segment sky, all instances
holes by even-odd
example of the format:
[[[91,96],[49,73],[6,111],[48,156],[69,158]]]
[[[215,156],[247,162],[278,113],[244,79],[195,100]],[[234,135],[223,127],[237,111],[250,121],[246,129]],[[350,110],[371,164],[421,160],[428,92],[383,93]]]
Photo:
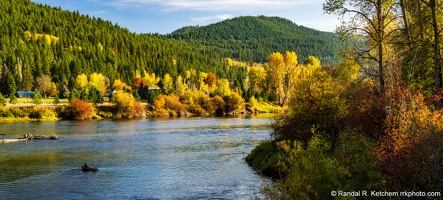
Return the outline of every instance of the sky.
[[[105,20],[109,20],[113,23],[126,28],[132,32],[141,33],[154,33],[167,34],[185,26],[204,26],[240,16],[257,16],[261,15],[270,16],[276,16],[288,19],[299,25],[323,31],[333,32],[339,24],[338,16],[325,14],[322,9],[322,5],[325,0],[30,0],[37,3],[46,4],[55,7],[60,7],[65,10],[78,11],[82,14],[99,17]]]

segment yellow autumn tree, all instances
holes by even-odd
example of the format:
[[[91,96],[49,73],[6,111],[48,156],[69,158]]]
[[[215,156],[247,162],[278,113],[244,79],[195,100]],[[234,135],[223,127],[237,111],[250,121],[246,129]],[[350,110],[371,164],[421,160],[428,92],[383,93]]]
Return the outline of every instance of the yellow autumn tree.
[[[105,93],[107,89],[106,82],[106,77],[104,76],[100,73],[94,73],[90,75],[89,86],[90,88],[94,87],[96,88],[103,94]]]
[[[257,92],[261,92],[265,85],[266,75],[266,70],[261,66],[252,66],[249,70],[248,74],[250,87],[252,88],[252,91]]]
[[[345,61],[340,63],[337,67],[338,78],[345,84],[349,84],[353,82],[358,79],[360,72],[361,68],[360,65],[353,60],[347,60]]]
[[[166,73],[163,78],[162,83],[163,89],[167,95],[173,88],[173,80],[169,74],[167,73]]]
[[[222,97],[227,96],[229,96],[231,93],[230,84],[229,80],[225,79],[221,79],[217,80],[217,88],[213,91],[213,95],[215,96],[217,95]]]
[[[123,90],[125,88],[126,84],[120,79],[116,79],[114,82],[113,86],[111,87],[116,89],[119,90]]]
[[[160,80],[160,78],[156,77],[155,73],[152,73],[150,74],[145,71],[144,74],[145,74],[143,78],[145,82],[148,87],[158,87],[157,85]]]
[[[292,88],[293,84],[295,80],[294,73],[293,73],[298,63],[297,56],[293,51],[291,52],[287,51],[284,56],[284,61],[285,63],[283,75],[283,98],[282,105],[285,105],[288,100],[290,96],[290,91]]]
[[[83,73],[79,75],[76,78],[76,88],[81,91],[82,90],[86,89],[88,86],[88,80],[87,76]]]
[[[282,105],[283,101],[282,97],[284,93],[283,81],[285,64],[283,55],[279,52],[273,52],[269,57],[269,66],[270,64],[269,71],[270,79],[272,86],[275,90],[279,104]]]

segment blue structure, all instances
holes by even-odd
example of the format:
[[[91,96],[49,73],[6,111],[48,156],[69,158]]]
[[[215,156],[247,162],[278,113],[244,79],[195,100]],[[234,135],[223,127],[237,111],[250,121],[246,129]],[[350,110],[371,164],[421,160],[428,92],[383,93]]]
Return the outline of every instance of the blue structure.
[[[19,96],[19,98],[30,98],[34,96],[34,92],[30,91],[17,91],[17,93]]]

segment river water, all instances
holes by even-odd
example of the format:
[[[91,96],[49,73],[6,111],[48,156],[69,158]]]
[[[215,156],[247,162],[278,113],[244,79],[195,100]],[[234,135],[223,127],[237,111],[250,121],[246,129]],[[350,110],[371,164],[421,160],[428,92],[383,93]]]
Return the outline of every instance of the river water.
[[[94,121],[74,121],[15,123],[0,124],[0,134],[7,134],[1,138],[15,138],[29,132],[35,135],[58,135],[60,140],[39,140],[8,143],[0,143],[0,199],[250,199],[256,195],[263,179],[250,168],[243,159],[261,140],[269,139],[269,128],[272,118],[247,116],[235,118],[194,118],[152,119],[117,121],[106,120]],[[81,167],[84,162],[100,169],[96,172],[82,172]]]

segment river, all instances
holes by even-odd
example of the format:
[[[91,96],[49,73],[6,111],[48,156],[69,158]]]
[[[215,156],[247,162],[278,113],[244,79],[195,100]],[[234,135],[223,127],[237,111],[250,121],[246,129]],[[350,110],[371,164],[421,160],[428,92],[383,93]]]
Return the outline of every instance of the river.
[[[247,116],[245,117],[219,118],[191,118],[151,119],[116,121],[109,120],[89,121],[69,121],[47,122],[13,123],[0,124],[0,134],[7,134],[1,138],[10,138],[19,137],[26,133],[49,136],[58,134],[59,140],[39,140],[8,143],[0,143],[0,199],[250,199],[256,195],[263,179],[250,168],[243,159],[261,140],[269,139],[269,128],[272,118]],[[84,162],[100,169],[96,172],[82,172],[81,167]]]

